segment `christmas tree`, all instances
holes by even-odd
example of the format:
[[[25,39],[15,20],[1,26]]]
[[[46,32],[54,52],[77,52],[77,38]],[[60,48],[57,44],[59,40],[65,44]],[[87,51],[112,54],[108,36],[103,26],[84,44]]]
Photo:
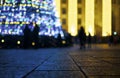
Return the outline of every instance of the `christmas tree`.
[[[32,31],[36,23],[39,26],[40,30],[39,35],[56,36],[59,34],[61,34],[62,37],[63,35],[62,28],[60,22],[59,16],[57,14],[54,0],[3,0],[2,2],[1,0],[0,7],[0,34],[5,35],[7,34],[12,35],[23,35],[23,31],[25,27],[26,24],[29,24],[29,27],[31,30]]]

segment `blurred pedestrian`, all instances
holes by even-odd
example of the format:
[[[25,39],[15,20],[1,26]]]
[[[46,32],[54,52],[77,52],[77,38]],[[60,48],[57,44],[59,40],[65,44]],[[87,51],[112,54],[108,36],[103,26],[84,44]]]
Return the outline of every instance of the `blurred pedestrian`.
[[[110,35],[109,38],[109,43],[108,41],[109,46],[112,46],[114,40],[113,35]]]
[[[94,44],[97,44],[97,35],[94,35],[93,40]]]
[[[91,48],[91,34],[89,32],[88,38],[87,42],[88,40],[88,48]]]
[[[30,47],[31,37],[31,31],[28,26],[29,25],[26,25],[23,31],[24,35],[24,47],[25,49]]]
[[[34,45],[36,49],[37,48],[39,47],[39,26],[36,24],[34,28],[32,33]]]
[[[57,39],[57,45],[58,47],[62,47],[62,38],[60,33],[59,32]]]
[[[78,33],[79,43],[80,41],[79,46],[80,44],[80,49],[85,49],[86,38],[86,34],[83,27],[81,27]]]

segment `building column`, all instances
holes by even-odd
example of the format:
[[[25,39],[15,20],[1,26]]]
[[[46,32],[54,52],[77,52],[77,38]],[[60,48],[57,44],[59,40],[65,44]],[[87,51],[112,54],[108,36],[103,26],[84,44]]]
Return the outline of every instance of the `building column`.
[[[72,36],[76,36],[77,34],[77,0],[68,0],[68,31]]]
[[[89,33],[93,36],[94,36],[94,14],[95,16],[94,9],[94,2],[95,4],[94,0],[86,0],[85,5],[85,31],[88,36],[88,32]]]
[[[111,28],[112,20],[111,22],[112,14],[112,9],[111,11],[112,7],[112,3],[111,0],[102,0],[102,36],[106,36],[111,35],[112,31],[111,33],[112,29],[111,31],[112,26]]]

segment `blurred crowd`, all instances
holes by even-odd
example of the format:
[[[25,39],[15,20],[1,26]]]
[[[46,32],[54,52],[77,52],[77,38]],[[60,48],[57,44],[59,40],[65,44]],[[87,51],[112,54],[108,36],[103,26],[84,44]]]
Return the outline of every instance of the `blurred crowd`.
[[[0,44],[0,48],[21,48],[28,49],[35,48],[35,49],[39,48],[43,48],[58,47],[67,47],[72,46],[73,42],[72,40],[72,36],[64,30],[63,29],[64,37],[62,37],[59,33],[57,37],[44,35],[39,35],[39,27],[36,25],[33,30],[34,31],[30,31],[29,27],[27,26],[29,25],[26,25],[24,30],[23,31],[24,35],[23,36],[21,35],[0,35],[0,40],[1,40]]]
[[[0,48],[22,48],[26,49],[35,48],[35,49],[40,48],[48,48],[55,47],[53,48],[60,47],[70,47],[74,45],[75,44],[79,45],[80,49],[91,48],[92,46],[90,45],[95,44],[106,43],[110,46],[119,44],[120,42],[120,35],[112,35],[104,37],[96,36],[98,35],[92,36],[91,36],[90,32],[87,36],[83,27],[80,28],[78,32],[78,35],[73,37],[73,36],[70,35],[67,31],[63,30],[64,35],[64,39],[59,33],[58,36],[56,38],[53,36],[48,36],[42,35],[40,36],[38,35],[39,29],[37,25],[35,26],[32,32],[30,30],[26,24],[26,26],[23,32],[24,32],[24,33],[23,37],[22,35],[0,35]]]

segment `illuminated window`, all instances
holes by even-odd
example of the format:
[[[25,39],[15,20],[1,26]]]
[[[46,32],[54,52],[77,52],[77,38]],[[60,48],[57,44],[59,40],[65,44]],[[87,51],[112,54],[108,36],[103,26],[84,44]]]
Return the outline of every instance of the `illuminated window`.
[[[80,8],[78,8],[78,14],[81,14],[82,13],[82,9]]]
[[[62,3],[66,3],[66,0],[62,0]]]
[[[66,14],[66,9],[64,8],[62,8],[62,14]]]
[[[82,3],[82,0],[78,0],[78,3]]]
[[[66,24],[66,19],[62,19],[62,24]]]
[[[78,22],[79,26],[81,23],[81,19],[79,17]]]

